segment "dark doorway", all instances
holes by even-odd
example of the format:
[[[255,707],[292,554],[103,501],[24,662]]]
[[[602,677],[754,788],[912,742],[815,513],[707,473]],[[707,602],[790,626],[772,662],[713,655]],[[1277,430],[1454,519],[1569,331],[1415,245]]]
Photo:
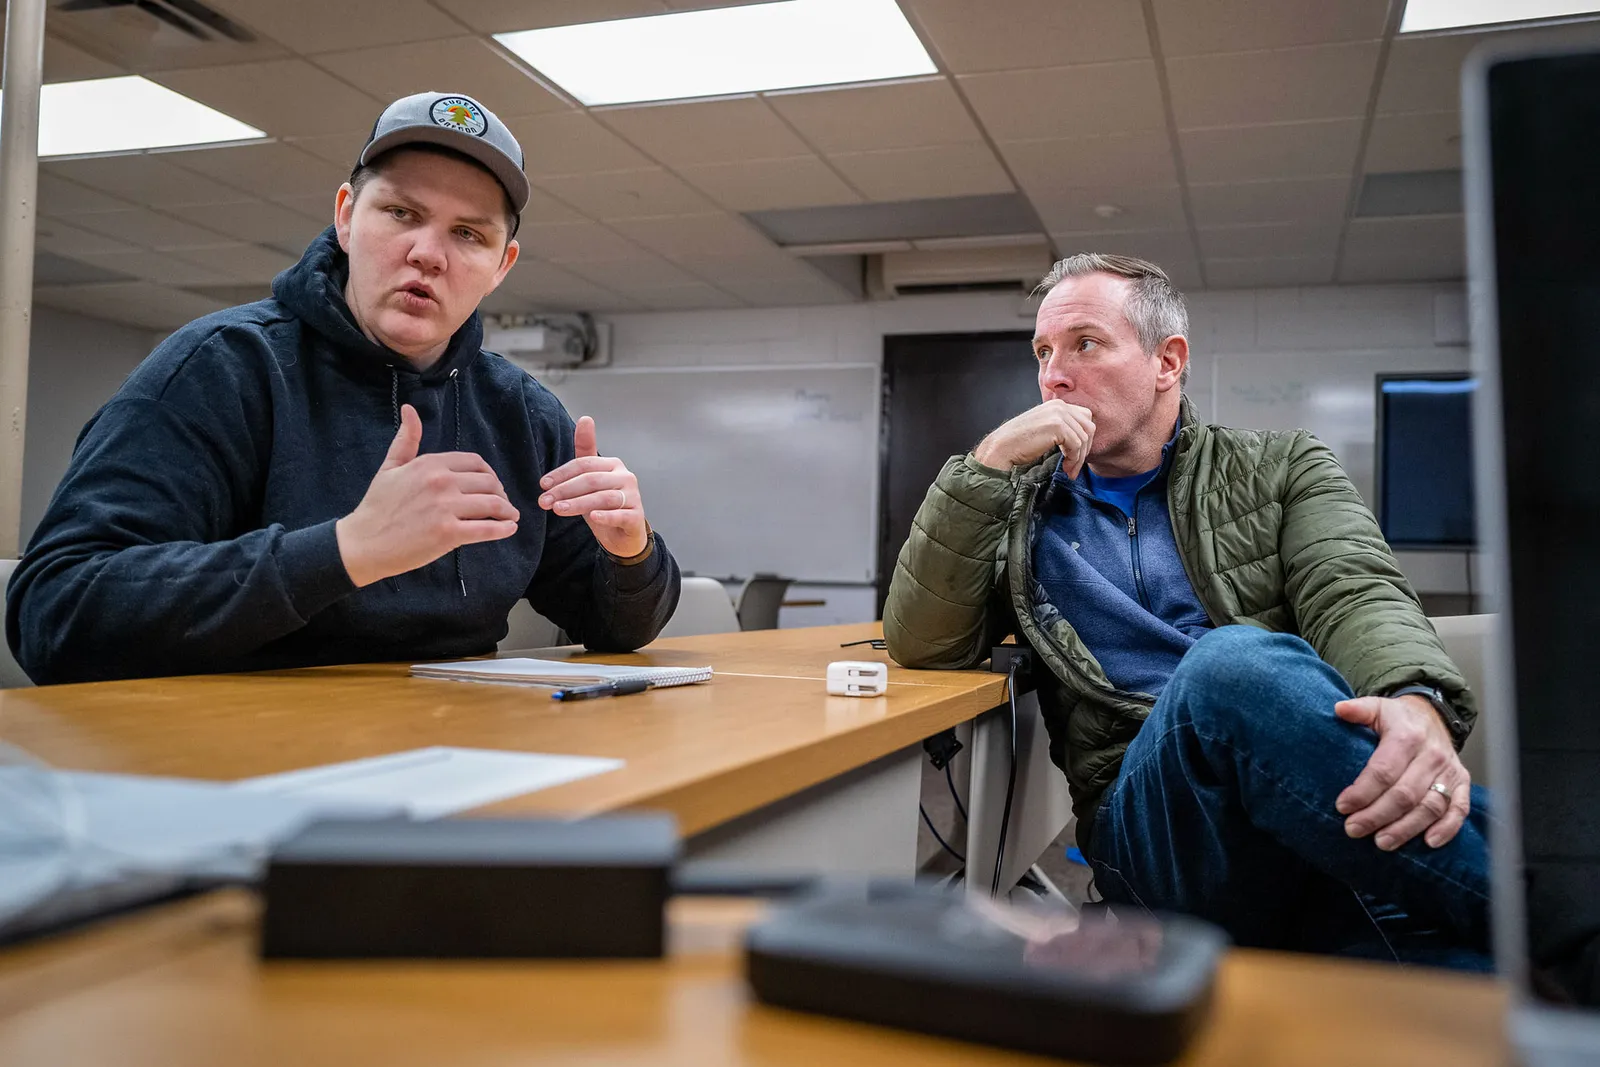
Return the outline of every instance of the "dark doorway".
[[[881,445],[877,607],[880,618],[897,556],[909,533],[913,517],[942,466],[950,456],[970,450],[993,428],[1039,402],[1035,363],[1030,352],[1032,334],[1028,330],[990,333],[891,336],[885,338]]]

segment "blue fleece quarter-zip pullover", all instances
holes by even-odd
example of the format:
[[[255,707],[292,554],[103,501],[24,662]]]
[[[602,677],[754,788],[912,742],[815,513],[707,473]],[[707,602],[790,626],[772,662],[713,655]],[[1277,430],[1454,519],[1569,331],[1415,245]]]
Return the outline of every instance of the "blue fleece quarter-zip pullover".
[[[557,399],[517,366],[481,348],[483,327],[476,312],[458,329],[438,363],[422,373],[360,332],[343,298],[349,262],[330,226],[273,285],[273,297],[197,319],[163,341],[83,430],[73,460],[8,587],[6,628],[11,647],[34,682],[45,683],[392,660],[452,659],[491,652],[507,632],[507,614],[521,598],[591,649],[630,650],[653,640],[675,610],[680,583],[677,565],[658,535],[646,560],[626,567],[603,551],[582,518],[557,516],[538,507],[541,476],[574,457],[574,423]],[[516,534],[504,540],[468,545],[414,570],[356,590],[343,567],[334,522],[358,506],[395,436],[402,404],[414,405],[423,423],[422,452],[471,450],[489,462],[521,516]]]
[[[1129,477],[1095,477],[1086,465],[1076,480],[1058,470],[1040,501],[1033,541],[1033,572],[1039,587],[1036,594],[1049,602],[1077,632],[1117,690],[1159,696],[1185,653],[1213,625],[1185,573],[1173,533],[1166,503],[1167,478],[1177,437],[1176,429],[1156,469]]]

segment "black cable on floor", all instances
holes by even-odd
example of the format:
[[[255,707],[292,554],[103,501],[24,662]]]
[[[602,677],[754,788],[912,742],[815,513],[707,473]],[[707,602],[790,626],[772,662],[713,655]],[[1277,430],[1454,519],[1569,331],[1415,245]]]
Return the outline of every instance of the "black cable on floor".
[[[951,795],[957,810],[964,822],[968,822],[968,815],[954,783],[950,764],[947,763],[944,768],[945,774]]]
[[[942,836],[934,825],[924,806],[919,803],[919,811],[925,824],[940,846],[957,860],[964,863],[966,858],[954,849]]]
[[[1017,740],[1018,730],[1017,685],[1018,661],[1014,659],[1007,674],[1008,701],[1010,712],[1010,770],[997,847],[991,891],[991,896],[998,896],[1003,861],[1013,799],[1017,768]]]

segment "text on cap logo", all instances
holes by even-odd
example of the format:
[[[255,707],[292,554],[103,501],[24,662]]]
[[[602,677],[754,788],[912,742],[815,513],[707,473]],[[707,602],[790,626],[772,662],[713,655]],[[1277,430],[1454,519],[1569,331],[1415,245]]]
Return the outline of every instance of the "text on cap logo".
[[[461,97],[445,97],[435,102],[430,109],[430,118],[438,126],[461,131],[476,136],[482,136],[486,130],[487,124],[483,112],[476,103],[469,99]]]

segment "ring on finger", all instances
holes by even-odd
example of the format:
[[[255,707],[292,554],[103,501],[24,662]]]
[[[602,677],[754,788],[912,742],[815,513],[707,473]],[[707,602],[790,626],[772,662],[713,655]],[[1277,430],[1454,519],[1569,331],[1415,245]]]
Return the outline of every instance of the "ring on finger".
[[[1435,781],[1428,789],[1439,794],[1448,800],[1453,797],[1453,791],[1441,781]]]

